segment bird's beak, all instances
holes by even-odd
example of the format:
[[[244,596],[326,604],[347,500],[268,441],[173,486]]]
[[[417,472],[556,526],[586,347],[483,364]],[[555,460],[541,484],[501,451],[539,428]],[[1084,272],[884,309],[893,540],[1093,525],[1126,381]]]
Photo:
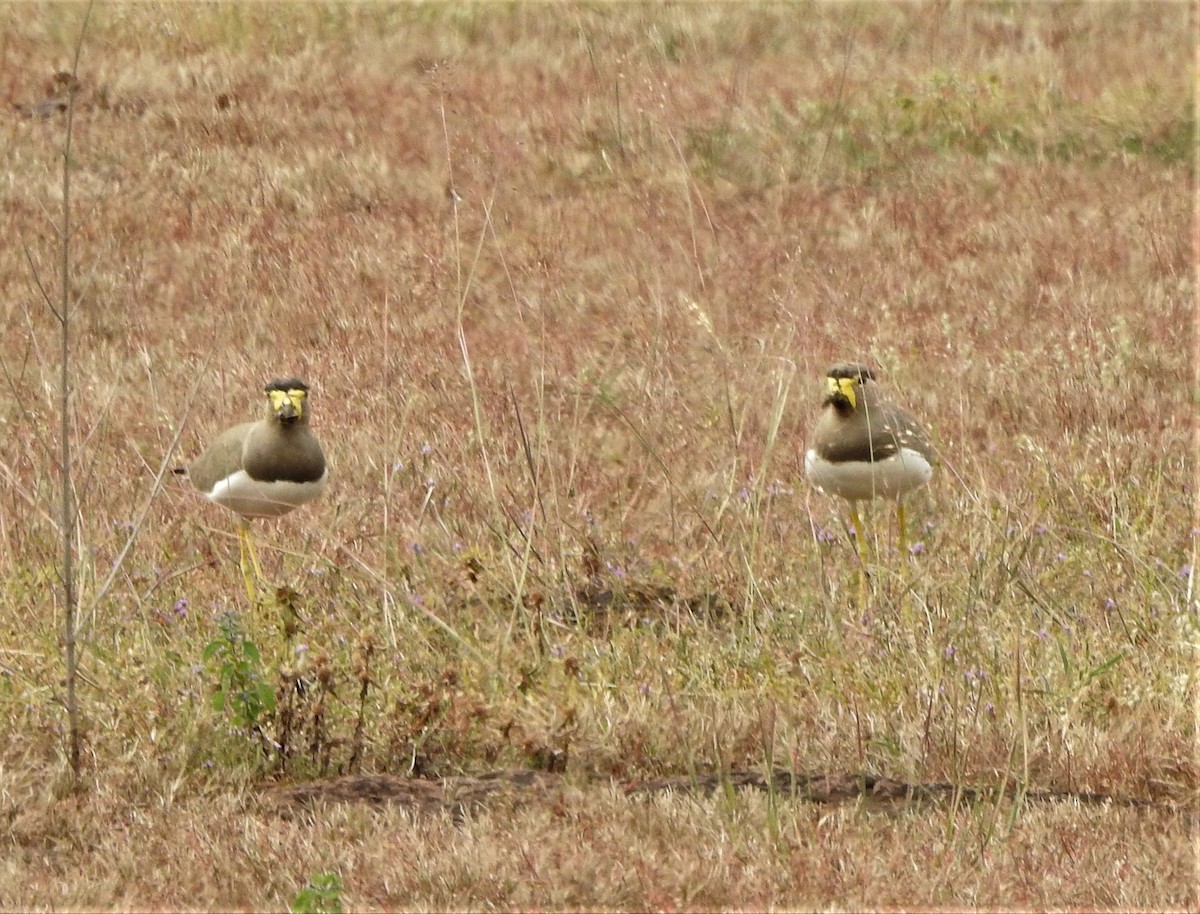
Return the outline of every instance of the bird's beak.
[[[303,392],[272,390],[269,394],[276,417],[285,424],[291,424],[299,418],[303,410],[302,402]]]

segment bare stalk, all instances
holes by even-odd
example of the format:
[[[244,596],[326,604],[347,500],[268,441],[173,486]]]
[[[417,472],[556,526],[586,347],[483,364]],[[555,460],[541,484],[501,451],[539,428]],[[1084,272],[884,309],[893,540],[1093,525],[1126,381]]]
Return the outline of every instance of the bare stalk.
[[[70,366],[71,320],[74,311],[69,283],[71,271],[71,219],[70,199],[71,153],[74,103],[78,85],[77,76],[83,41],[94,0],[87,5],[77,41],[67,91],[66,125],[62,153],[62,213],[60,233],[60,295],[58,309],[52,307],[60,327],[60,441],[62,572],[64,604],[63,637],[65,673],[65,700],[68,719],[68,755],[72,773],[77,779],[80,773],[81,749],[80,716],[76,684],[78,675],[77,620],[79,598],[75,565],[76,514],[71,464],[72,446],[70,423],[71,373]]]

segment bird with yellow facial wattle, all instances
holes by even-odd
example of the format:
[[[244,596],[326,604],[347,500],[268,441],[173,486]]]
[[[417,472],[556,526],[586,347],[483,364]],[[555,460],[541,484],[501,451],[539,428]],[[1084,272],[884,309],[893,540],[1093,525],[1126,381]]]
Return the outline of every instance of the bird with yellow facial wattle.
[[[838,364],[828,370],[822,411],[810,434],[805,459],[806,476],[820,491],[839,496],[849,503],[859,558],[865,562],[866,538],[857,504],[879,497],[896,499],[900,550],[905,549],[905,515],[902,496],[930,481],[936,457],[925,429],[913,415],[890,400],[878,387],[873,370],[860,364]]]
[[[256,601],[257,584],[263,577],[250,535],[249,519],[280,517],[317,497],[327,485],[328,469],[322,448],[310,428],[309,386],[296,378],[272,380],[263,387],[268,400],[266,415],[258,421],[236,425],[219,434],[198,458],[174,472],[187,475],[195,487],[212,501],[227,508],[239,515],[240,564],[250,602]]]

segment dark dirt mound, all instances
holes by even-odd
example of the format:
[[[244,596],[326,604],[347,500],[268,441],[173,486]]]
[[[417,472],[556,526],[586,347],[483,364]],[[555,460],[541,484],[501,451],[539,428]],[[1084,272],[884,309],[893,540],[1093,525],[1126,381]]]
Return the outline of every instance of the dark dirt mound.
[[[448,812],[456,817],[501,801],[550,802],[560,798],[564,786],[614,786],[630,798],[661,793],[687,794],[734,790],[771,791],[786,799],[829,804],[854,802],[876,810],[898,810],[936,802],[976,802],[1005,796],[1040,802],[1058,801],[1092,805],[1110,804],[1131,807],[1175,807],[1191,805],[1165,800],[1114,796],[1095,792],[1049,789],[1020,791],[1014,784],[984,787],[935,782],[909,783],[879,775],[848,772],[806,772],[745,770],[644,780],[619,780],[602,777],[568,781],[562,773],[521,769],[505,769],[480,775],[427,779],[384,774],[356,775],[268,789],[263,799],[283,815],[320,803],[398,804],[422,812]]]

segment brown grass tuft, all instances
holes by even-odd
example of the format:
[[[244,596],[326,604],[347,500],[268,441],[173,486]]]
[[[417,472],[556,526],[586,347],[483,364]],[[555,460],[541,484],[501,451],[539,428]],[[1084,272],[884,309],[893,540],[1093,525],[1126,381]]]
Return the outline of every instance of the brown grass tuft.
[[[73,400],[86,641],[81,670],[87,785],[70,793],[64,774],[54,463],[46,448],[56,367],[52,320],[37,304],[20,246],[50,276],[61,128],[56,79],[79,27],[74,5],[28,5],[4,21],[0,281],[0,695],[0,908],[285,908],[320,873],[340,874],[347,908],[444,908],[1195,907],[1196,677],[1195,296],[1193,6],[1163,4],[989,5],[678,6],[374,5],[98,6],[85,45],[75,126],[76,284],[82,297]],[[181,422],[185,458],[226,425],[257,415],[262,381],[283,372],[307,379],[334,478],[325,498],[255,534],[277,596],[257,610],[244,604],[231,518],[181,485],[156,497],[111,591],[96,602]],[[909,504],[915,554],[898,556],[888,510],[875,507],[871,604],[859,607],[842,506],[809,489],[799,459],[826,365],[846,357],[873,362],[899,399],[926,419],[943,460],[933,483]],[[622,784],[780,770],[953,786],[959,800],[883,812],[752,787],[629,796]],[[390,778],[423,796],[511,770],[554,788],[423,810],[318,801],[287,817],[264,802],[273,790],[315,790],[339,777]],[[231,610],[263,656],[252,672],[278,699],[253,732],[212,708],[218,672],[202,656]],[[1142,800],[1146,806],[1027,799],[1045,790]]]

